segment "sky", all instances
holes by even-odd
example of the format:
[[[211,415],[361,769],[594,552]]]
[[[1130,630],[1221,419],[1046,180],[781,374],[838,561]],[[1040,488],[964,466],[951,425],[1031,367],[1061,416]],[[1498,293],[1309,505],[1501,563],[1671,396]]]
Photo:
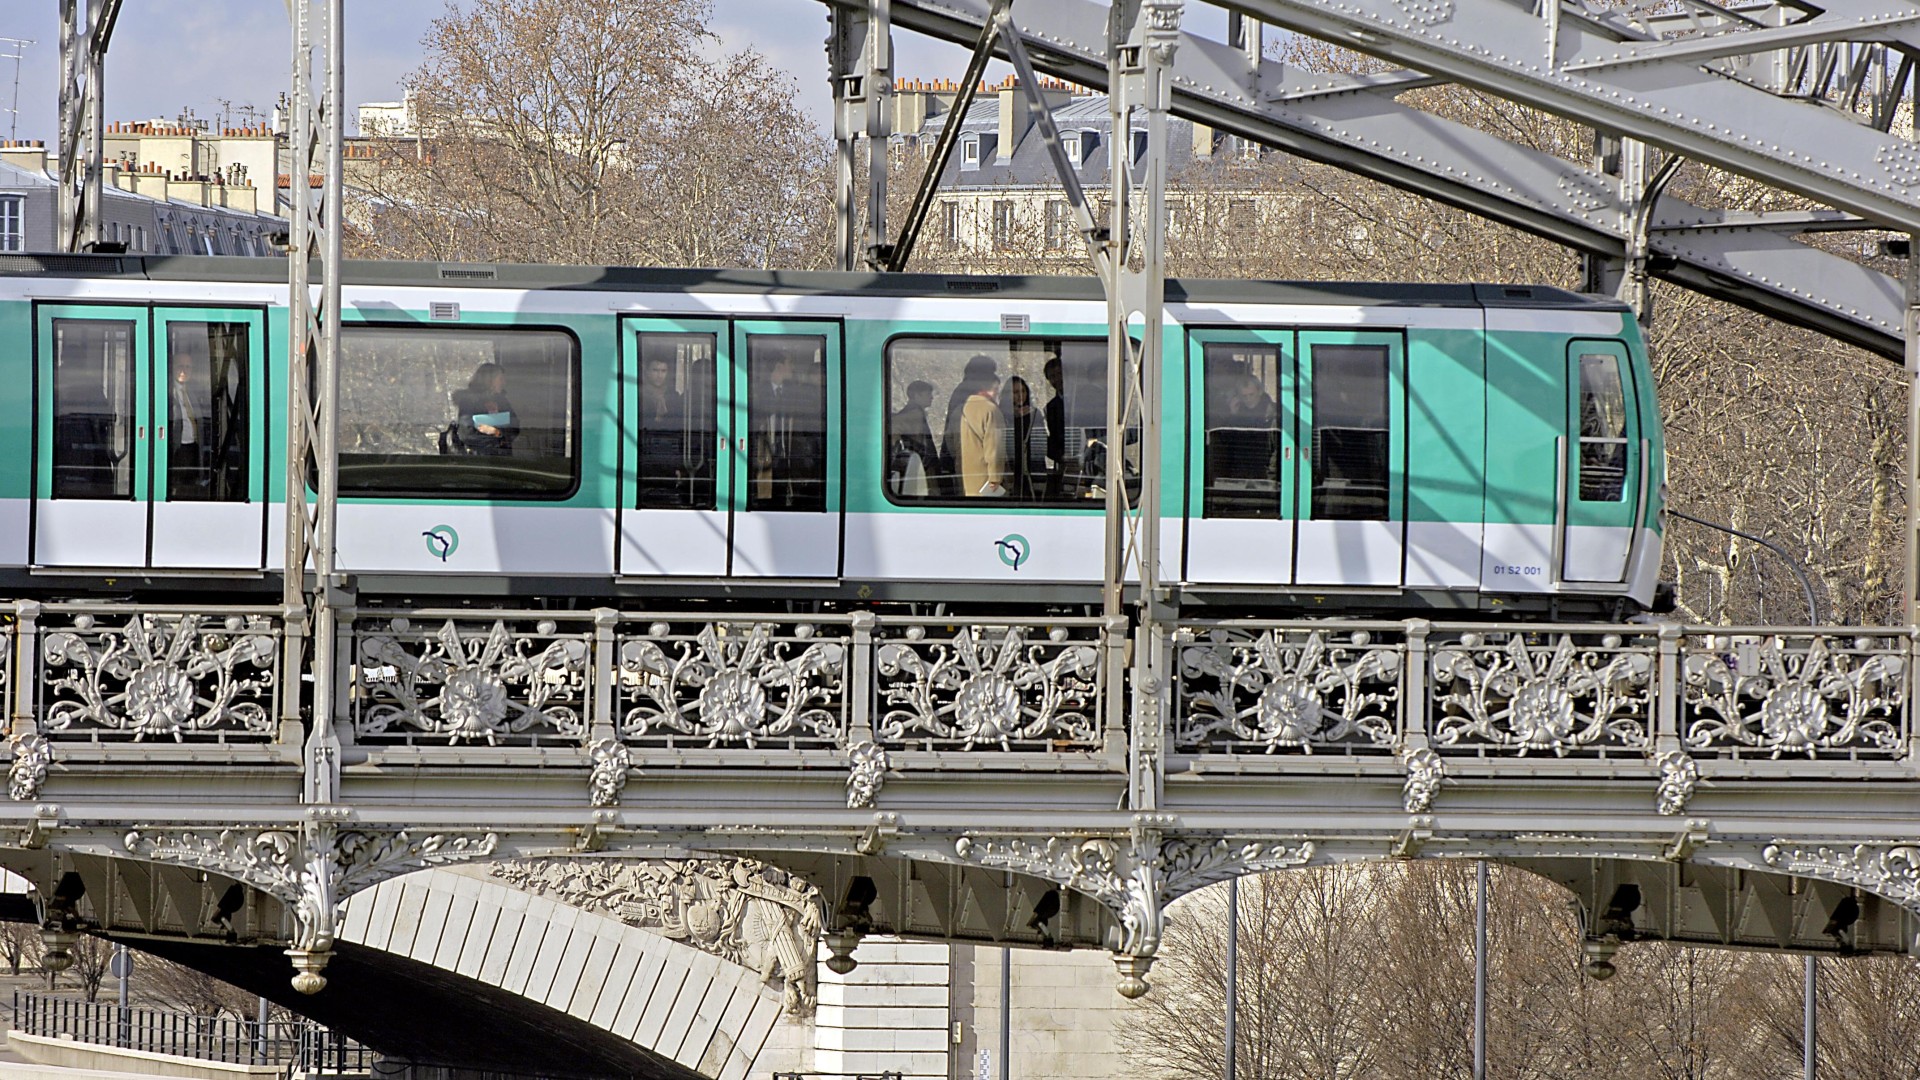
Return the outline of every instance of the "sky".
[[[126,0],[109,50],[105,74],[108,121],[179,117],[184,108],[219,127],[225,112],[234,126],[247,122],[241,108],[252,105],[264,121],[288,83],[290,34],[283,0]],[[810,0],[713,0],[713,27],[725,52],[754,48],[793,78],[802,102],[823,130],[831,127],[831,102],[825,68],[826,7]],[[25,48],[0,40],[0,111],[0,129],[0,136],[56,142],[59,56],[59,0],[0,0],[0,38],[32,40]],[[403,77],[420,63],[420,43],[434,17],[445,10],[445,0],[346,0],[346,99],[349,109],[361,102],[398,100]],[[897,30],[895,71],[899,77],[960,77],[966,65],[966,50]],[[21,53],[16,87],[14,52]]]

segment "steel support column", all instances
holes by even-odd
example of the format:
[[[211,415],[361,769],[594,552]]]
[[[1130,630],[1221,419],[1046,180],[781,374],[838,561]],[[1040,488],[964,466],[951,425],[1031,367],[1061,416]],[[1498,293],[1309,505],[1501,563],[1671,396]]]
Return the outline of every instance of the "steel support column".
[[[100,239],[100,205],[102,200],[104,127],[104,59],[121,6],[121,0],[61,0],[61,58],[58,215],[56,245],[66,251],[90,250]]]
[[[338,797],[340,747],[334,724],[338,704],[337,609],[343,597],[334,564],[337,481],[336,411],[339,340],[342,188],[343,0],[288,0],[293,42],[289,169],[293,211],[290,233],[290,284],[289,429],[284,600],[289,608],[305,607],[311,613],[312,705],[306,733],[304,799],[307,804],[332,804]],[[337,869],[330,826],[300,832],[314,892],[300,940],[288,951],[298,972],[294,987],[311,994],[325,985],[319,974],[330,954],[335,903],[330,877]],[[311,507],[304,496],[311,471],[316,498]],[[317,198],[311,181],[318,174],[322,183]],[[316,70],[316,49],[323,54]]]
[[[836,243],[835,248],[836,268],[842,270],[861,268],[884,269],[891,250],[886,221],[888,150],[892,128],[892,78],[890,0],[867,0],[864,7],[831,6],[828,50],[834,103]],[[858,166],[864,161],[868,176],[866,244],[858,244],[856,185]]]

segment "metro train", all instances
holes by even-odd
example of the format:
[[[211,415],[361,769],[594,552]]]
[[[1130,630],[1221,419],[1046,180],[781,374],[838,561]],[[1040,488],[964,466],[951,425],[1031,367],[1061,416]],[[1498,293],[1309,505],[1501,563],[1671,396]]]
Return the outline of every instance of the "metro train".
[[[339,377],[338,565],[364,597],[497,598],[576,604],[651,596],[821,606],[898,603],[1088,604],[1099,598],[1105,485],[1139,482],[1141,432],[1106,432],[1106,308],[1094,279],[623,269],[367,262],[345,268]],[[1174,281],[1167,283],[1160,440],[1162,575],[1179,604],[1213,610],[1403,613],[1432,608],[1625,614],[1654,604],[1661,557],[1664,445],[1645,346],[1631,312],[1614,301],[1538,286]],[[288,323],[284,260],[7,254],[0,269],[0,595],[166,595],[276,591],[283,561]]]

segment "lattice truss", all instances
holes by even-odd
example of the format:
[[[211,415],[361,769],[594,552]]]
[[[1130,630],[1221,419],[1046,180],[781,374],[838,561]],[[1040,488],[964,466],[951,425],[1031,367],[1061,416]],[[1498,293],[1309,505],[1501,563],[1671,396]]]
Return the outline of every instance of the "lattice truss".
[[[1895,359],[1901,355],[1906,292],[1899,278],[1801,242],[1806,232],[1844,229],[1911,231],[1920,226],[1920,155],[1911,138],[1910,82],[1920,11],[1892,0],[1813,4],[1720,4],[1697,0],[1610,6],[1577,0],[1249,0],[1228,5],[1238,40],[1227,42],[1183,29],[1170,65],[1173,113],[1444,201],[1577,249],[1608,267],[1592,279],[1627,294],[1644,272],[1796,322]],[[1590,163],[1567,160],[1421,110],[1400,100],[1407,92],[1450,80],[1577,121],[1619,144]],[[1012,18],[1038,70],[1104,89],[1110,7],[1090,0],[1013,3]],[[1701,162],[1805,199],[1810,209],[1755,214],[1700,207],[1658,191],[1663,181],[1647,157]],[[1309,72],[1263,56],[1258,24],[1306,34],[1406,66],[1397,71],[1353,76]],[[889,0],[893,25],[971,45],[988,16],[989,0]],[[1194,3],[1182,25],[1209,26]]]

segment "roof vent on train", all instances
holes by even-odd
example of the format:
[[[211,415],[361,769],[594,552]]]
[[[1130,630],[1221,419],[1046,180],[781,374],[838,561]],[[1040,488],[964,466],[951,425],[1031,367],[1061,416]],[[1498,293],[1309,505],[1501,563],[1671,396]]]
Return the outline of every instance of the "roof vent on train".
[[[124,260],[113,256],[55,253],[25,255],[17,254],[0,255],[0,274],[13,275],[74,275],[103,274],[116,275],[125,272]]]
[[[497,280],[497,268],[492,266],[462,265],[447,265],[443,264],[438,267],[440,280]]]
[[[1534,290],[1530,287],[1503,286],[1502,291],[1505,298],[1519,300],[1530,300],[1534,298]]]
[[[948,291],[956,293],[982,293],[999,291],[1000,282],[990,279],[949,279],[946,284]]]

